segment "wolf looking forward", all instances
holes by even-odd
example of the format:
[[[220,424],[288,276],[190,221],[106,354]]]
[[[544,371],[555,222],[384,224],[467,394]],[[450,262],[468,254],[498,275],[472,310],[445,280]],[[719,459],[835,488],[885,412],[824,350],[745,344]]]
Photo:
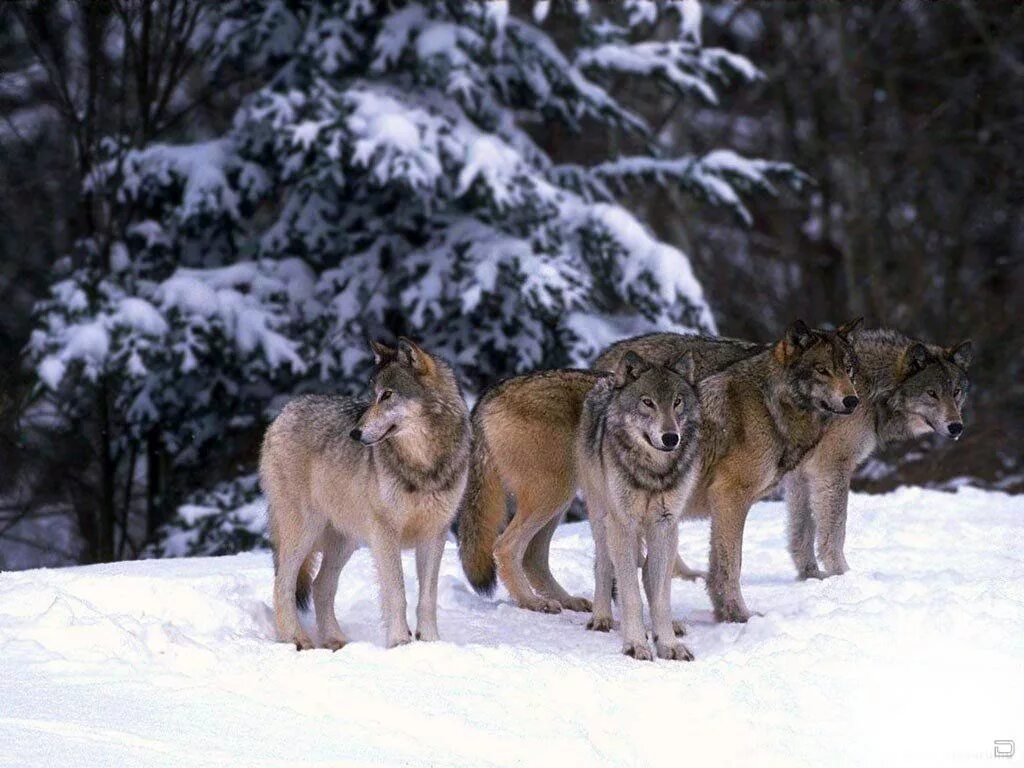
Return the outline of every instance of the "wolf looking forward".
[[[370,403],[344,396],[301,396],[287,405],[266,432],[260,463],[261,484],[269,500],[269,523],[275,563],[274,601],[279,640],[294,643],[301,651],[315,646],[299,623],[296,606],[305,607],[312,592],[320,646],[336,650],[347,643],[333,610],[339,574],[357,546],[368,544],[378,573],[387,647],[410,642],[401,559],[402,548],[415,547],[419,592],[416,638],[438,640],[436,609],[438,573],[447,532],[464,489],[470,453],[469,413],[451,368],[404,337],[395,348],[372,342],[376,365]],[[318,573],[312,578],[316,553],[323,554]]]
[[[587,506],[595,544],[595,600],[590,628],[603,631],[611,630],[613,582],[618,585],[623,653],[638,659],[653,659],[643,624],[641,597],[637,579],[639,542],[645,545],[644,584],[650,610],[655,649],[659,658],[692,660],[692,653],[676,639],[670,608],[670,578],[678,543],[678,520],[701,469],[698,439],[700,408],[694,384],[695,370],[692,354],[688,353],[670,366],[652,365],[631,351],[622,358],[614,375],[600,378],[585,397],[577,437],[577,474]]]
[[[773,488],[815,445],[829,422],[853,411],[859,401],[852,379],[857,359],[847,338],[853,323],[832,331],[812,330],[799,320],[790,327],[783,339],[768,347],[714,343],[706,355],[699,350],[704,337],[679,337],[693,339],[702,421],[699,437],[703,471],[683,517],[712,516],[711,570],[707,583],[717,619],[744,622],[749,616],[739,589],[742,535],[749,506]],[[536,610],[587,609],[585,600],[567,595],[550,574],[547,544],[577,486],[574,442],[583,400],[599,376],[598,372],[566,371],[517,377],[498,386],[479,401],[473,415],[475,446],[467,493],[459,513],[460,556],[471,585],[483,592],[493,588],[496,571],[519,605]],[[505,517],[505,489],[515,496],[516,513],[503,532],[498,534]],[[715,366],[732,357],[734,362],[715,372]],[[655,363],[666,363],[640,350],[640,354]]]
[[[818,578],[848,571],[844,550],[848,495],[853,472],[878,448],[931,433],[957,441],[965,431],[961,411],[970,388],[967,372],[974,355],[970,340],[947,347],[921,342],[890,329],[852,330],[856,323],[846,327],[859,363],[855,384],[863,402],[851,416],[831,421],[821,439],[784,481],[789,518],[789,547],[800,578]],[[723,355],[723,346],[738,354],[757,346],[732,339],[716,339],[669,333],[658,333],[617,342],[600,356],[593,367],[598,370],[614,370],[623,355],[631,350],[655,361],[671,360],[690,350],[698,359]],[[676,574],[691,572],[677,557]]]

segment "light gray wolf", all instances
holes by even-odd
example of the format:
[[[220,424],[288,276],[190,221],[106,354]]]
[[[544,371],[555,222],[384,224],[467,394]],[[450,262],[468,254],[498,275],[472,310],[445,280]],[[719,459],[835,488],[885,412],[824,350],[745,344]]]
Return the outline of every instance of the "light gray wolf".
[[[644,627],[637,574],[640,545],[645,548],[644,583],[650,609],[655,651],[660,659],[693,660],[693,655],[676,637],[670,610],[670,582],[677,549],[679,516],[700,473],[700,406],[695,386],[695,368],[691,352],[668,366],[649,363],[632,351],[622,357],[614,375],[600,378],[586,395],[576,439],[577,476],[587,506],[595,544],[595,600],[590,629],[606,631],[612,627],[612,585],[616,583],[621,609],[622,653],[645,661],[653,658]]]
[[[348,641],[336,619],[334,603],[340,572],[356,548],[368,544],[378,572],[387,647],[410,642],[400,550],[415,547],[419,593],[416,637],[423,640],[438,640],[436,609],[438,572],[448,530],[464,490],[471,449],[469,412],[451,367],[403,337],[394,348],[372,342],[376,366],[372,381],[372,399],[368,402],[343,395],[305,395],[289,403],[266,431],[260,462],[261,483],[269,503],[269,524],[275,563],[274,603],[279,639],[303,650],[315,645],[299,622],[297,608],[306,606],[311,591],[321,647],[340,649]],[[322,556],[316,578],[312,578],[317,554]]]
[[[857,386],[865,401],[852,416],[831,423],[819,443],[785,480],[789,525],[789,547],[800,578],[819,578],[848,571],[844,550],[849,489],[853,472],[879,447],[933,432],[947,439],[959,439],[964,430],[962,408],[970,387],[967,372],[973,358],[972,345],[968,340],[947,348],[914,340],[892,330],[860,330],[850,337],[860,362]],[[822,567],[815,557],[815,543]]]

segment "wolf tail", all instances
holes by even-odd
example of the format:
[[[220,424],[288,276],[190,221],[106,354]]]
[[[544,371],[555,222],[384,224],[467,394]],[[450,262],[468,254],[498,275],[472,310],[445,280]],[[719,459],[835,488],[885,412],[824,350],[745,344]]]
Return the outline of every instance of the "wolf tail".
[[[506,498],[501,479],[490,452],[478,414],[474,414],[473,425],[473,448],[466,488],[459,508],[457,535],[461,562],[468,581],[478,593],[490,595],[496,586],[496,565],[493,552],[495,543],[506,515]]]
[[[310,602],[311,588],[315,570],[316,558],[318,551],[315,547],[301,564],[297,578],[295,597],[297,607],[304,612],[309,608]],[[279,565],[279,557],[277,545],[272,535],[271,542],[274,570],[276,575]]]

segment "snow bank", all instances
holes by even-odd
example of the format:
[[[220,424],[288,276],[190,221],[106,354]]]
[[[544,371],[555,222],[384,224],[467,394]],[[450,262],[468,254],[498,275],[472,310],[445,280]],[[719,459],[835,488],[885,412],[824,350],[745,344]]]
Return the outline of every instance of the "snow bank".
[[[445,554],[440,584],[440,644],[417,643],[391,652],[381,648],[376,589],[368,552],[358,551],[342,577],[337,604],[342,625],[355,642],[339,652],[297,652],[272,640],[270,555],[145,562],[0,574],[0,765],[307,765],[312,763],[414,765],[949,765],[991,758],[994,739],[1021,738],[1020,690],[1024,679],[1024,567],[1021,560],[1024,498],[962,488],[956,495],[905,488],[887,496],[852,498],[847,553],[855,571],[824,582],[796,583],[786,550],[782,504],[758,504],[748,525],[743,578],[748,605],[764,613],[746,625],[715,625],[701,585],[676,583],[673,608],[692,627],[687,641],[697,661],[640,663],[620,656],[618,636],[587,632],[583,614],[538,615],[514,608],[503,591],[490,600],[473,594],[461,576],[453,543]],[[591,540],[585,523],[562,527],[552,545],[553,569],[569,590],[592,595]],[[694,565],[705,563],[706,524],[685,524],[682,553]],[[404,559],[412,619],[415,589],[411,552]]]

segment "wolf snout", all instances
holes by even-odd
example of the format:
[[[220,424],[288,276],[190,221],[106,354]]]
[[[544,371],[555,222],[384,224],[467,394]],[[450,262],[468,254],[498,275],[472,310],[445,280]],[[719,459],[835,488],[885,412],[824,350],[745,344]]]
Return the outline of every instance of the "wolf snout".
[[[844,397],[842,401],[843,405],[848,411],[852,411],[856,408],[860,401],[859,397],[856,395],[849,395]]]
[[[350,438],[357,441],[361,441],[362,435],[362,431],[358,428],[353,428],[349,434]]]
[[[947,425],[947,430],[949,435],[955,439],[958,439],[962,434],[964,430],[964,425],[960,422],[952,422]]]
[[[668,449],[675,448],[679,443],[680,439],[678,433],[672,432],[666,432],[661,435],[662,444]]]

